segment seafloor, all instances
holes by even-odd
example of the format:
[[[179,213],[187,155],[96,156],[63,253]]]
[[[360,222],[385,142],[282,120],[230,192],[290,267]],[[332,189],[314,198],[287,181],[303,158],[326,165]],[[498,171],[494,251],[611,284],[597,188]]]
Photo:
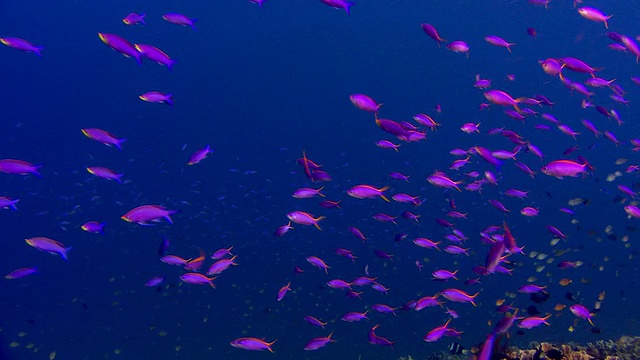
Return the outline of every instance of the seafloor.
[[[636,360],[640,359],[640,337],[632,336],[623,336],[617,340],[600,340],[594,343],[588,343],[584,345],[573,343],[559,344],[532,342],[527,349],[523,349],[507,345],[506,341],[498,342],[497,340],[491,360],[542,360],[546,359],[555,360]],[[466,360],[475,358],[474,354],[478,350],[474,348],[470,350],[466,350],[461,354],[456,355],[445,353],[432,354],[426,360]],[[403,356],[398,360],[415,360],[410,356]]]

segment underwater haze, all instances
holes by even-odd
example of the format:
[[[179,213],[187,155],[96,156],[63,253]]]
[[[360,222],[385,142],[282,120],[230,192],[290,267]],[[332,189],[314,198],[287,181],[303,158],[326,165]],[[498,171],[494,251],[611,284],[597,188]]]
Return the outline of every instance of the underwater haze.
[[[515,0],[511,1],[335,0],[115,1],[1,1],[0,6],[0,227],[0,305],[0,359],[396,359],[406,355],[420,360],[458,343],[466,350],[479,347],[491,335],[515,345],[538,341],[587,343],[640,333],[638,250],[640,147],[640,13],[634,0]],[[507,330],[495,325],[506,317],[514,322]]]

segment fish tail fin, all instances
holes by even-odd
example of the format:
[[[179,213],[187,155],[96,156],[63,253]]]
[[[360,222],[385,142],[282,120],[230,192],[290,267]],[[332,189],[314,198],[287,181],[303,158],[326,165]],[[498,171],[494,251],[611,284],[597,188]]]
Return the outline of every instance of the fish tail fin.
[[[355,2],[346,2],[345,6],[345,10],[348,16],[349,14],[350,16],[350,11],[352,6],[355,5]]]
[[[190,27],[194,30],[198,30],[195,25],[195,21],[196,22],[200,19],[195,18],[197,19],[192,19],[191,22]]]
[[[380,196],[383,200],[387,202],[391,202],[388,198],[383,195],[380,195]]]
[[[587,319],[590,324],[595,327],[597,326],[593,323],[593,322],[591,318],[592,317],[588,317]]]
[[[173,97],[173,93],[167,93],[164,101],[169,105],[173,105],[174,104]]]
[[[68,253],[71,249],[72,251],[72,247],[67,247],[69,248],[65,248],[61,251],[60,256],[64,259],[62,260],[68,261]]]
[[[41,57],[42,56],[41,51],[45,48],[41,46],[39,47],[34,48],[34,53],[35,53],[39,56]]]
[[[172,221],[171,215],[175,214],[179,212],[179,210],[168,210],[165,216],[164,217],[169,223],[173,224],[173,219]]]
[[[13,201],[10,206],[14,211],[17,211],[18,209],[16,205],[18,201],[19,203],[19,199],[18,199],[14,201]]]
[[[115,179],[118,183],[122,184],[123,182],[121,178],[125,175],[121,173],[122,174],[115,174]]]
[[[146,21],[145,23],[144,19],[146,15],[146,13],[142,13],[144,14],[140,15],[140,22],[144,25],[146,25]]]
[[[35,165],[32,174],[40,178],[42,178],[42,176],[39,171],[39,169],[44,165],[42,164],[37,164],[39,165]]]
[[[168,70],[171,71],[173,70],[173,66],[178,62],[175,60],[171,60],[167,65]]]
[[[128,139],[118,139],[115,143],[114,145],[120,150],[122,150],[122,146],[123,142],[124,142]]]

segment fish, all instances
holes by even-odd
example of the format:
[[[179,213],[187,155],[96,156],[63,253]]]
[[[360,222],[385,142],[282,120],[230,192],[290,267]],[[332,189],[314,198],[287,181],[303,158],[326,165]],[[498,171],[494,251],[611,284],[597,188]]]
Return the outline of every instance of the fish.
[[[73,247],[65,247],[65,245],[55,240],[45,237],[34,237],[32,238],[25,239],[25,242],[29,245],[39,250],[59,255],[63,260],[68,261],[68,253]]]
[[[192,28],[193,30],[197,30],[195,26],[195,22],[199,19],[193,19],[186,16],[182,14],[174,13],[167,13],[162,16],[162,18],[166,21],[177,25],[184,26],[188,26]]]
[[[110,169],[109,169],[105,167],[94,166],[90,167],[87,167],[86,170],[91,174],[95,176],[109,180],[114,180],[119,183],[122,183],[121,177],[125,175],[123,174],[119,174]]]
[[[597,22],[600,22],[604,23],[606,29],[608,29],[608,20],[613,16],[611,15],[607,16],[599,10],[595,8],[591,7],[582,7],[577,9],[578,12],[583,18]]]
[[[114,146],[120,150],[122,150],[122,145],[126,139],[118,138],[110,133],[104,130],[96,128],[85,128],[81,129],[82,133],[88,138],[104,144],[108,146]]]
[[[304,346],[304,350],[308,351],[317,350],[325,346],[331,342],[336,342],[336,341],[332,339],[333,332],[326,337],[318,337],[311,340]]]
[[[238,338],[232,341],[230,345],[236,348],[253,351],[268,351],[272,353],[274,352],[272,348],[273,345],[277,340],[271,342],[267,342],[263,340],[251,337],[245,337],[241,338]]]
[[[41,46],[36,46],[29,42],[25,40],[20,38],[10,37],[5,37],[0,39],[0,43],[12,48],[26,52],[32,52],[39,56],[42,56],[41,51],[45,48]]]
[[[146,13],[139,14],[135,13],[131,13],[126,16],[126,17],[122,19],[123,23],[127,25],[134,25],[141,24],[145,25],[146,24],[144,20],[145,19]]]
[[[323,3],[333,8],[340,9],[344,9],[348,16],[349,14],[350,16],[351,7],[356,3],[344,0],[319,0]]]
[[[322,220],[326,218],[325,216],[320,216],[316,218],[311,214],[306,212],[300,211],[294,211],[287,214],[287,218],[291,221],[298,224],[310,226],[311,225],[315,226],[318,230],[322,230],[318,223]]]
[[[115,34],[105,33],[98,33],[100,40],[105,44],[114,50],[122,54],[126,57],[130,57],[135,59],[139,66],[141,63],[141,55],[139,51],[127,40]]]
[[[349,98],[352,104],[357,108],[364,111],[376,114],[379,110],[382,105],[378,103],[367,95],[363,94],[352,94]]]
[[[38,273],[38,271],[37,267],[33,267],[29,268],[23,268],[17,269],[12,271],[3,278],[10,280],[22,278],[30,275]]]
[[[462,354],[464,347],[460,344],[456,342],[451,342],[453,343],[449,344],[448,349],[450,353],[455,355]]]
[[[213,151],[210,147],[210,145],[206,145],[205,148],[200,149],[193,153],[190,157],[187,163],[187,165],[194,165],[200,162],[208,157]]]
[[[466,302],[470,303],[475,306],[477,306],[474,301],[479,294],[479,293],[472,295],[458,289],[450,288],[441,291],[442,296],[451,301],[458,302]]]
[[[143,205],[135,208],[131,210],[125,214],[120,218],[128,222],[137,223],[141,225],[146,225],[152,221],[158,221],[163,218],[170,223],[174,223],[170,216],[178,212],[178,210],[168,210],[162,206],[156,205]]]
[[[15,211],[17,211],[18,210],[16,204],[21,200],[17,199],[12,199],[8,197],[2,196],[0,198],[0,209],[6,209],[10,208]]]
[[[452,51],[458,53],[464,53],[468,59],[469,57],[469,53],[470,49],[469,45],[465,42],[463,41],[458,40],[450,42],[447,46],[447,48]]]
[[[500,37],[492,35],[489,36],[486,36],[484,39],[490,44],[499,47],[501,47],[506,48],[511,54],[511,46],[517,45],[514,43],[510,43]]]
[[[330,267],[321,259],[315,256],[310,256],[306,258],[307,262],[311,264],[313,266],[322,269],[328,274],[328,270]]]
[[[174,64],[175,66],[176,61],[171,59],[168,55],[158,48],[154,46],[146,44],[134,44],[134,46],[141,55],[159,64],[167,67],[169,71],[172,71]]]
[[[100,223],[96,221],[89,221],[87,222],[81,226],[81,229],[87,232],[95,233],[99,233],[102,234],[105,223]]]
[[[164,93],[156,91],[150,91],[139,96],[140,99],[146,102],[155,103],[162,103],[170,105],[174,105],[173,97],[173,93]]]
[[[427,23],[423,23],[422,22],[421,27],[425,33],[426,34],[435,41],[437,42],[439,48],[440,47],[441,47],[442,42],[443,43],[447,41],[441,37],[436,29],[433,25]]]
[[[190,273],[186,273],[179,276],[181,280],[186,283],[200,285],[208,285],[215,289],[215,284],[212,282],[218,277],[208,277],[204,275],[199,273],[192,272]]]
[[[585,162],[586,163],[580,163],[570,160],[557,160],[551,162],[545,166],[541,168],[541,172],[547,175],[556,177],[562,180],[564,176],[572,177],[576,177],[581,174],[589,170],[589,164]]]
[[[2,159],[0,162],[0,172],[8,174],[12,174],[25,175],[31,174],[38,177],[42,177],[38,170],[44,165],[35,165],[26,161],[22,160],[10,159]]]
[[[286,296],[287,292],[291,291],[291,283],[290,280],[287,284],[280,288],[280,289],[277,294],[277,301],[280,301]]]
[[[347,194],[352,197],[360,199],[366,199],[378,197],[382,198],[385,202],[390,202],[390,200],[384,196],[384,192],[390,188],[387,186],[380,188],[376,188],[370,185],[356,185],[347,191]]]

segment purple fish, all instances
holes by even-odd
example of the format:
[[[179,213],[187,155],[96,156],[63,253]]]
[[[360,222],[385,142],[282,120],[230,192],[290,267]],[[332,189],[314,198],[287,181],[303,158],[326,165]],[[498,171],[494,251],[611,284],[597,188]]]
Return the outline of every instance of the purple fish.
[[[34,237],[25,240],[27,244],[39,250],[59,255],[66,261],[68,261],[68,252],[73,248],[69,247],[65,247],[64,244],[46,237]]]
[[[0,172],[8,174],[14,174],[23,175],[32,174],[38,177],[42,177],[41,176],[38,170],[43,165],[34,165],[28,162],[22,160],[8,159],[2,159],[0,162]]]
[[[33,268],[23,268],[17,269],[11,272],[4,277],[4,278],[9,280],[14,279],[22,278],[33,274],[38,273],[38,271],[36,267],[31,267]]]
[[[195,30],[196,30],[195,23],[198,19],[193,19],[186,16],[182,14],[174,13],[169,13],[162,16],[162,18],[168,22],[178,25],[184,26],[188,26]]]
[[[39,56],[43,56],[41,54],[43,47],[34,45],[27,41],[19,38],[6,37],[4,38],[0,38],[0,43],[13,48],[19,50],[27,52],[33,52]]]
[[[310,256],[305,259],[313,266],[322,269],[328,274],[328,270],[330,267],[321,259],[315,256]]]
[[[165,278],[161,276],[156,276],[151,278],[145,282],[144,286],[147,287],[153,287],[161,284],[164,282]]]
[[[207,158],[209,154],[213,152],[208,144],[206,147],[198,150],[191,155],[187,163],[187,165],[194,165]]]
[[[341,320],[347,322],[357,322],[365,319],[369,320],[367,316],[368,310],[363,313],[353,312],[346,313],[346,314],[342,316]]]
[[[446,289],[441,292],[442,296],[451,301],[457,302],[470,303],[476,306],[474,301],[476,297],[477,297],[479,293],[473,295],[469,295],[469,294],[461,290],[453,288],[449,288],[451,289]]]
[[[436,41],[439,47],[442,45],[440,44],[447,41],[441,37],[438,32],[433,25],[427,23],[423,23],[422,22],[421,27],[425,33],[426,34],[431,38]]]
[[[86,128],[81,130],[84,135],[90,139],[100,142],[108,146],[114,146],[121,150],[122,150],[122,143],[127,139],[119,139],[113,135],[106,131],[96,128]]]
[[[176,61],[171,59],[168,55],[158,48],[151,45],[143,44],[135,44],[134,46],[138,51],[141,55],[159,64],[167,67],[171,71],[176,62]]]
[[[139,96],[140,99],[146,102],[155,103],[162,103],[170,105],[173,105],[173,94],[171,93],[165,93],[154,91],[150,91]]]
[[[336,342],[331,337],[333,334],[333,332],[326,337],[321,337],[315,338],[311,340],[305,345],[304,350],[310,351],[315,350],[317,350],[325,346],[331,342]]]
[[[592,316],[596,315],[590,312],[584,305],[578,304],[574,304],[570,306],[570,311],[576,316],[583,319],[588,320],[589,323],[593,326],[595,326],[592,320]]]
[[[178,212],[177,210],[168,210],[162,206],[156,205],[142,205],[131,210],[122,216],[121,218],[126,221],[129,222],[137,223],[141,225],[145,225],[152,221],[158,221],[163,218],[167,220],[169,223],[173,223],[170,215],[174,214]]]
[[[291,283],[290,280],[287,284],[280,288],[280,289],[277,294],[277,301],[281,301],[291,289]]]
[[[103,230],[105,223],[100,223],[96,221],[89,221],[84,224],[81,227],[82,230],[93,233],[103,233]]]
[[[304,318],[303,319],[308,323],[312,325],[324,328],[327,324],[326,322],[323,322],[316,318],[312,316],[304,316]]]
[[[290,230],[294,228],[291,225],[291,220],[287,225],[283,225],[277,228],[275,231],[273,236],[280,237],[287,233]]]
[[[105,167],[94,166],[92,167],[88,167],[86,168],[89,173],[98,177],[103,178],[109,180],[114,180],[119,183],[122,183],[121,177],[125,174],[119,174],[110,169],[109,169]]]
[[[141,63],[141,55],[137,49],[127,40],[119,36],[114,34],[104,33],[97,33],[102,42],[116,51],[122,54],[127,57],[131,57],[135,59],[140,66]]]
[[[546,320],[552,316],[550,314],[545,317],[528,317],[521,320],[520,321],[517,326],[521,328],[528,329],[530,329],[544,324],[548,326],[550,325]]]
[[[333,8],[340,9],[344,9],[347,14],[350,15],[350,9],[355,3],[356,2],[351,2],[344,0],[319,0],[323,3]]]
[[[349,98],[353,105],[357,108],[364,111],[372,113],[377,113],[382,104],[377,103],[370,97],[364,94],[352,94]]]
[[[236,348],[253,351],[264,351],[266,350],[273,353],[272,346],[276,341],[268,342],[260,339],[248,337],[240,338],[231,341],[230,345]]]
[[[122,20],[124,24],[129,25],[145,24],[144,17],[145,19],[146,13],[139,14],[135,13],[130,13]]]
[[[506,48],[509,52],[511,52],[511,48],[509,47],[516,45],[515,43],[510,43],[500,37],[491,35],[493,36],[488,36],[484,38],[488,43],[495,46],[500,47]]]

